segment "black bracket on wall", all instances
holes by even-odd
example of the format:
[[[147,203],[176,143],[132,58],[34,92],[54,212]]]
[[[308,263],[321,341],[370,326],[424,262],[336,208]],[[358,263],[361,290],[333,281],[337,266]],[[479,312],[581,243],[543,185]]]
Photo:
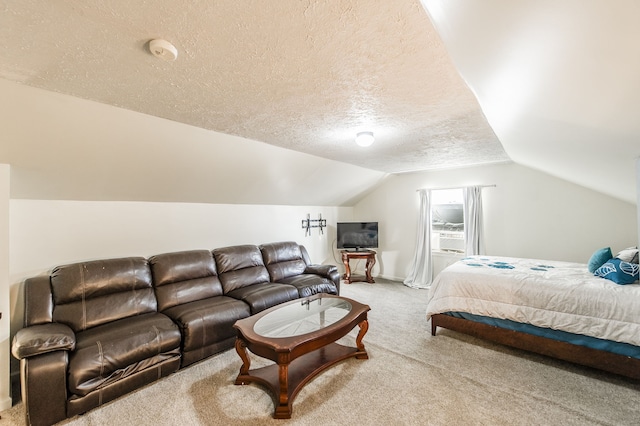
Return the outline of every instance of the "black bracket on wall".
[[[307,214],[307,219],[302,219],[302,228],[305,229],[305,236],[311,235],[311,228],[319,228],[319,232],[322,236],[323,232],[323,228],[327,227],[326,219],[322,219],[322,215],[319,213],[319,219],[310,219],[310,214]]]

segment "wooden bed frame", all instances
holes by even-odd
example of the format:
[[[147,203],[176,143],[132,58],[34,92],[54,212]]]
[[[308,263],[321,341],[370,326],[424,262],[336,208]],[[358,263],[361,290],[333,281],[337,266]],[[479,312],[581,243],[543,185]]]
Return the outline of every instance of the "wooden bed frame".
[[[508,346],[536,353],[613,373],[637,380],[640,379],[640,359],[634,358],[554,340],[525,333],[505,329],[443,314],[434,314],[431,318],[431,333],[435,337],[437,326]]]

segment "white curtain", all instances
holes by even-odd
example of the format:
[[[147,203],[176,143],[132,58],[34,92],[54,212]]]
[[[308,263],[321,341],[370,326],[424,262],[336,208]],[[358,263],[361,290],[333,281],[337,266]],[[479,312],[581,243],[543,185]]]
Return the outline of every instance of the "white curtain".
[[[484,247],[482,227],[482,187],[477,186],[463,188],[464,210],[465,255],[477,255],[484,254]]]
[[[419,189],[420,204],[420,208],[418,220],[418,227],[416,247],[410,271],[408,277],[403,281],[405,285],[415,288],[429,288],[433,277],[432,257],[431,246],[431,225],[432,221],[431,208],[431,191],[427,189]]]

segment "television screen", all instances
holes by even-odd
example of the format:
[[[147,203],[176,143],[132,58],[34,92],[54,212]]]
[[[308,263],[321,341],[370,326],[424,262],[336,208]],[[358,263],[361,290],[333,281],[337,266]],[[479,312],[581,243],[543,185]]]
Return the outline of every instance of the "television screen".
[[[378,222],[339,222],[337,225],[337,249],[363,249],[378,248]]]

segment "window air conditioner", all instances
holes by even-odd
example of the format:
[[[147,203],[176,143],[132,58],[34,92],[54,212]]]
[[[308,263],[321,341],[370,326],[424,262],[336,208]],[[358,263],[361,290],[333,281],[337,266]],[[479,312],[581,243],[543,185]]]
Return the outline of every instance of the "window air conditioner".
[[[439,249],[443,251],[450,251],[455,252],[464,253],[465,248],[464,239],[464,234],[461,232],[440,232],[439,241]]]

